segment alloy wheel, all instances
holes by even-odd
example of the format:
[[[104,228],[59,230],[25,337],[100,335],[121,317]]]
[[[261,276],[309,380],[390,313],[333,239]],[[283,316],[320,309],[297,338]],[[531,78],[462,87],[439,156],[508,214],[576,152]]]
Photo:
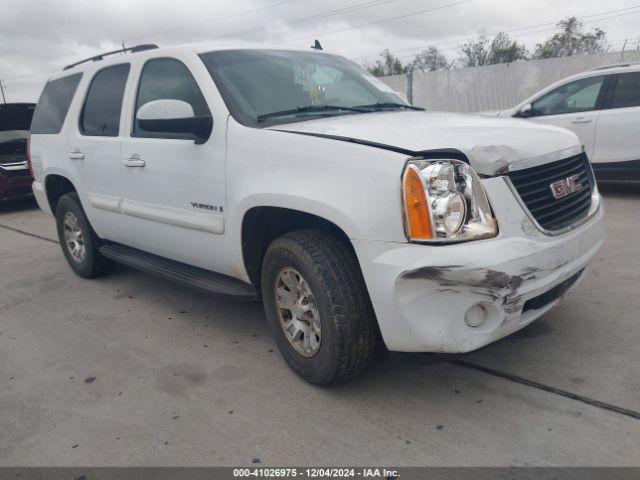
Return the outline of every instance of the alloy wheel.
[[[86,248],[84,240],[84,236],[79,224],[78,219],[74,213],[69,211],[65,213],[63,224],[64,230],[64,238],[68,251],[76,262],[81,263],[86,259]]]
[[[274,292],[281,326],[288,340],[297,352],[306,357],[312,357],[319,351],[321,340],[321,324],[317,304],[308,283],[298,271],[287,266],[278,273]]]

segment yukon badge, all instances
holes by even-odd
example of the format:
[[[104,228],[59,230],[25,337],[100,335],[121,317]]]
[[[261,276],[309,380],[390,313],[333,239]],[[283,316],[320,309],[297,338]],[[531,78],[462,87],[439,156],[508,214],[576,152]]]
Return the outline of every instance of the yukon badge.
[[[555,199],[560,199],[570,194],[578,191],[583,189],[583,185],[579,181],[580,176],[577,174],[564,179],[555,182],[550,185],[551,191]]]
[[[190,202],[190,203],[193,208],[218,212],[223,212],[224,210],[223,206],[218,206],[206,204],[198,202]]]

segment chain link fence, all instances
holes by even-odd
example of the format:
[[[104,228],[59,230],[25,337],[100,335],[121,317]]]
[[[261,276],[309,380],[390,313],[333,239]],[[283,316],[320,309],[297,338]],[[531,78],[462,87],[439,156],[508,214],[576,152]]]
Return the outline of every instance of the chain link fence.
[[[549,85],[568,76],[602,66],[625,63],[640,63],[640,49],[629,51],[556,58],[460,69],[448,70],[382,77],[381,79],[396,91],[405,92],[414,105],[437,111],[472,112],[510,108]]]

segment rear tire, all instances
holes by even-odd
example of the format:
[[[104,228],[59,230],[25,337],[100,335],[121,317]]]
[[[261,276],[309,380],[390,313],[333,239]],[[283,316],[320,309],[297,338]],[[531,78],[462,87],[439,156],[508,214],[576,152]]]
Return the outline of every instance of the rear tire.
[[[279,349],[288,365],[301,377],[313,384],[326,385],[343,382],[356,376],[370,365],[376,351],[379,337],[378,326],[358,262],[354,254],[345,243],[329,232],[318,230],[301,230],[280,236],[268,247],[262,266],[262,296],[267,319]]]
[[[102,243],[93,230],[81,206],[77,193],[66,193],[59,199],[56,209],[56,217],[58,236],[63,252],[69,265],[75,273],[84,278],[92,278],[100,276],[109,271],[113,264],[112,261],[102,256],[99,250]]]

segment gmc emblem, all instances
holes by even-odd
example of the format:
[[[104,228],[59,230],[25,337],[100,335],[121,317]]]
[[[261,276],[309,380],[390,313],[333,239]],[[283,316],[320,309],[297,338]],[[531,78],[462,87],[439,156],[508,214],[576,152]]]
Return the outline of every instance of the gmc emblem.
[[[553,183],[550,186],[551,191],[555,199],[560,199],[570,194],[578,191],[583,189],[583,185],[579,181],[580,176],[576,174],[569,177]]]

